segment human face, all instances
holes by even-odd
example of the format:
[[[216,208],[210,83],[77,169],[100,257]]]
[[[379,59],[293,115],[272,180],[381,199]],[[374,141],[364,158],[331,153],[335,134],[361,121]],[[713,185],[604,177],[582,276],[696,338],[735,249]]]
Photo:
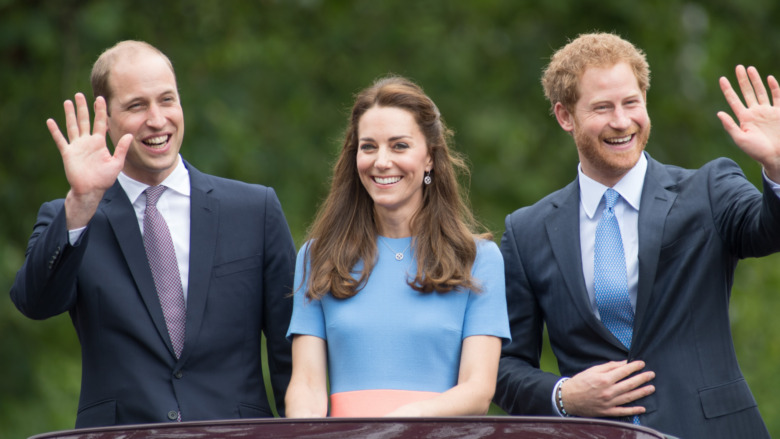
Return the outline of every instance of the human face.
[[[164,59],[152,51],[142,50],[118,58],[110,70],[109,85],[112,90],[112,97],[108,105],[109,110],[108,129],[112,141],[115,145],[123,135],[129,133],[134,136],[128,151],[123,170],[126,175],[138,181],[151,185],[159,184],[173,171],[178,163],[178,156],[184,133],[184,121],[174,74]]]
[[[651,123],[646,109],[645,94],[639,87],[636,77],[628,64],[623,62],[608,67],[590,67],[585,70],[579,82],[580,95],[572,115],[560,102],[555,105],[555,113],[562,128],[572,134],[577,148],[583,173],[593,179],[607,186],[613,186],[637,163],[650,135]]]
[[[358,122],[358,136],[357,167],[360,180],[373,201],[380,225],[388,223],[384,220],[395,218],[394,224],[401,223],[408,229],[410,219],[422,204],[422,192],[424,172],[432,170],[432,162],[424,135],[411,112],[395,107],[379,107],[375,106],[365,112]]]

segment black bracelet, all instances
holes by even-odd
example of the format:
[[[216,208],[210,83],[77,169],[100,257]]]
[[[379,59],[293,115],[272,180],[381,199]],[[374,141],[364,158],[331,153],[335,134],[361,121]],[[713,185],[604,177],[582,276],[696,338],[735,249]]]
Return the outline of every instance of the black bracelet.
[[[564,407],[562,395],[562,384],[570,378],[563,378],[558,386],[556,398],[556,402],[559,410],[561,414],[565,417],[569,417],[570,416],[567,412]]]

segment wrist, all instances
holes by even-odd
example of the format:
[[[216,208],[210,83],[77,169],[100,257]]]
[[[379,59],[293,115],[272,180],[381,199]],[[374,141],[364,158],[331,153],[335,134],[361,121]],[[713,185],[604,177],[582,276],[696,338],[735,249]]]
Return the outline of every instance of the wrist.
[[[102,194],[76,195],[72,189],[68,193],[65,199],[64,206],[66,216],[67,230],[75,230],[86,226],[94,215],[102,198]]]

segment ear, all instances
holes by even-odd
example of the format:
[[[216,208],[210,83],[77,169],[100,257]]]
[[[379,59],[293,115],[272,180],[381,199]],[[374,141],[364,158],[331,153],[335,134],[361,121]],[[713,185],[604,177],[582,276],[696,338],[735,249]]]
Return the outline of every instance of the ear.
[[[573,114],[569,112],[566,108],[561,102],[557,102],[554,107],[554,113],[559,124],[564,131],[571,132],[574,130],[574,118]]]
[[[433,160],[430,154],[430,152],[427,156],[426,162],[425,169],[426,172],[430,172],[432,170],[433,166]]]

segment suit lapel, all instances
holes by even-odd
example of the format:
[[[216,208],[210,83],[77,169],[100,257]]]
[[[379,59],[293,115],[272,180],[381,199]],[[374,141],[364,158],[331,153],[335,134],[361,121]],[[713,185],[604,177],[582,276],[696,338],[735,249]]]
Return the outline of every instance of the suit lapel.
[[[642,325],[644,324],[648,305],[651,299],[659,258],[664,226],[668,214],[677,197],[677,193],[671,190],[675,184],[663,166],[648,156],[648,166],[642,193],[638,223],[639,259],[639,274],[636,312],[634,329],[634,343],[642,341],[637,338],[642,334]]]
[[[219,214],[219,200],[212,195],[213,188],[204,174],[185,162],[189,172],[191,187],[191,220],[189,274],[185,343],[180,362],[184,362],[192,351],[192,346],[196,346],[203,320],[206,305],[216,246]]]
[[[593,330],[604,338],[618,345],[623,346],[596,317],[592,310],[583,276],[579,224],[579,210],[580,200],[578,183],[576,179],[562,191],[559,198],[552,200],[552,204],[555,208],[545,221],[548,238],[556,261],[562,274],[573,304],[582,317]]]
[[[137,217],[131,202],[119,183],[117,181],[106,193],[101,204],[101,208],[112,228],[121,251],[144,303],[158,332],[172,354],[173,350],[162,310],[143,243],[143,238],[139,229]]]

